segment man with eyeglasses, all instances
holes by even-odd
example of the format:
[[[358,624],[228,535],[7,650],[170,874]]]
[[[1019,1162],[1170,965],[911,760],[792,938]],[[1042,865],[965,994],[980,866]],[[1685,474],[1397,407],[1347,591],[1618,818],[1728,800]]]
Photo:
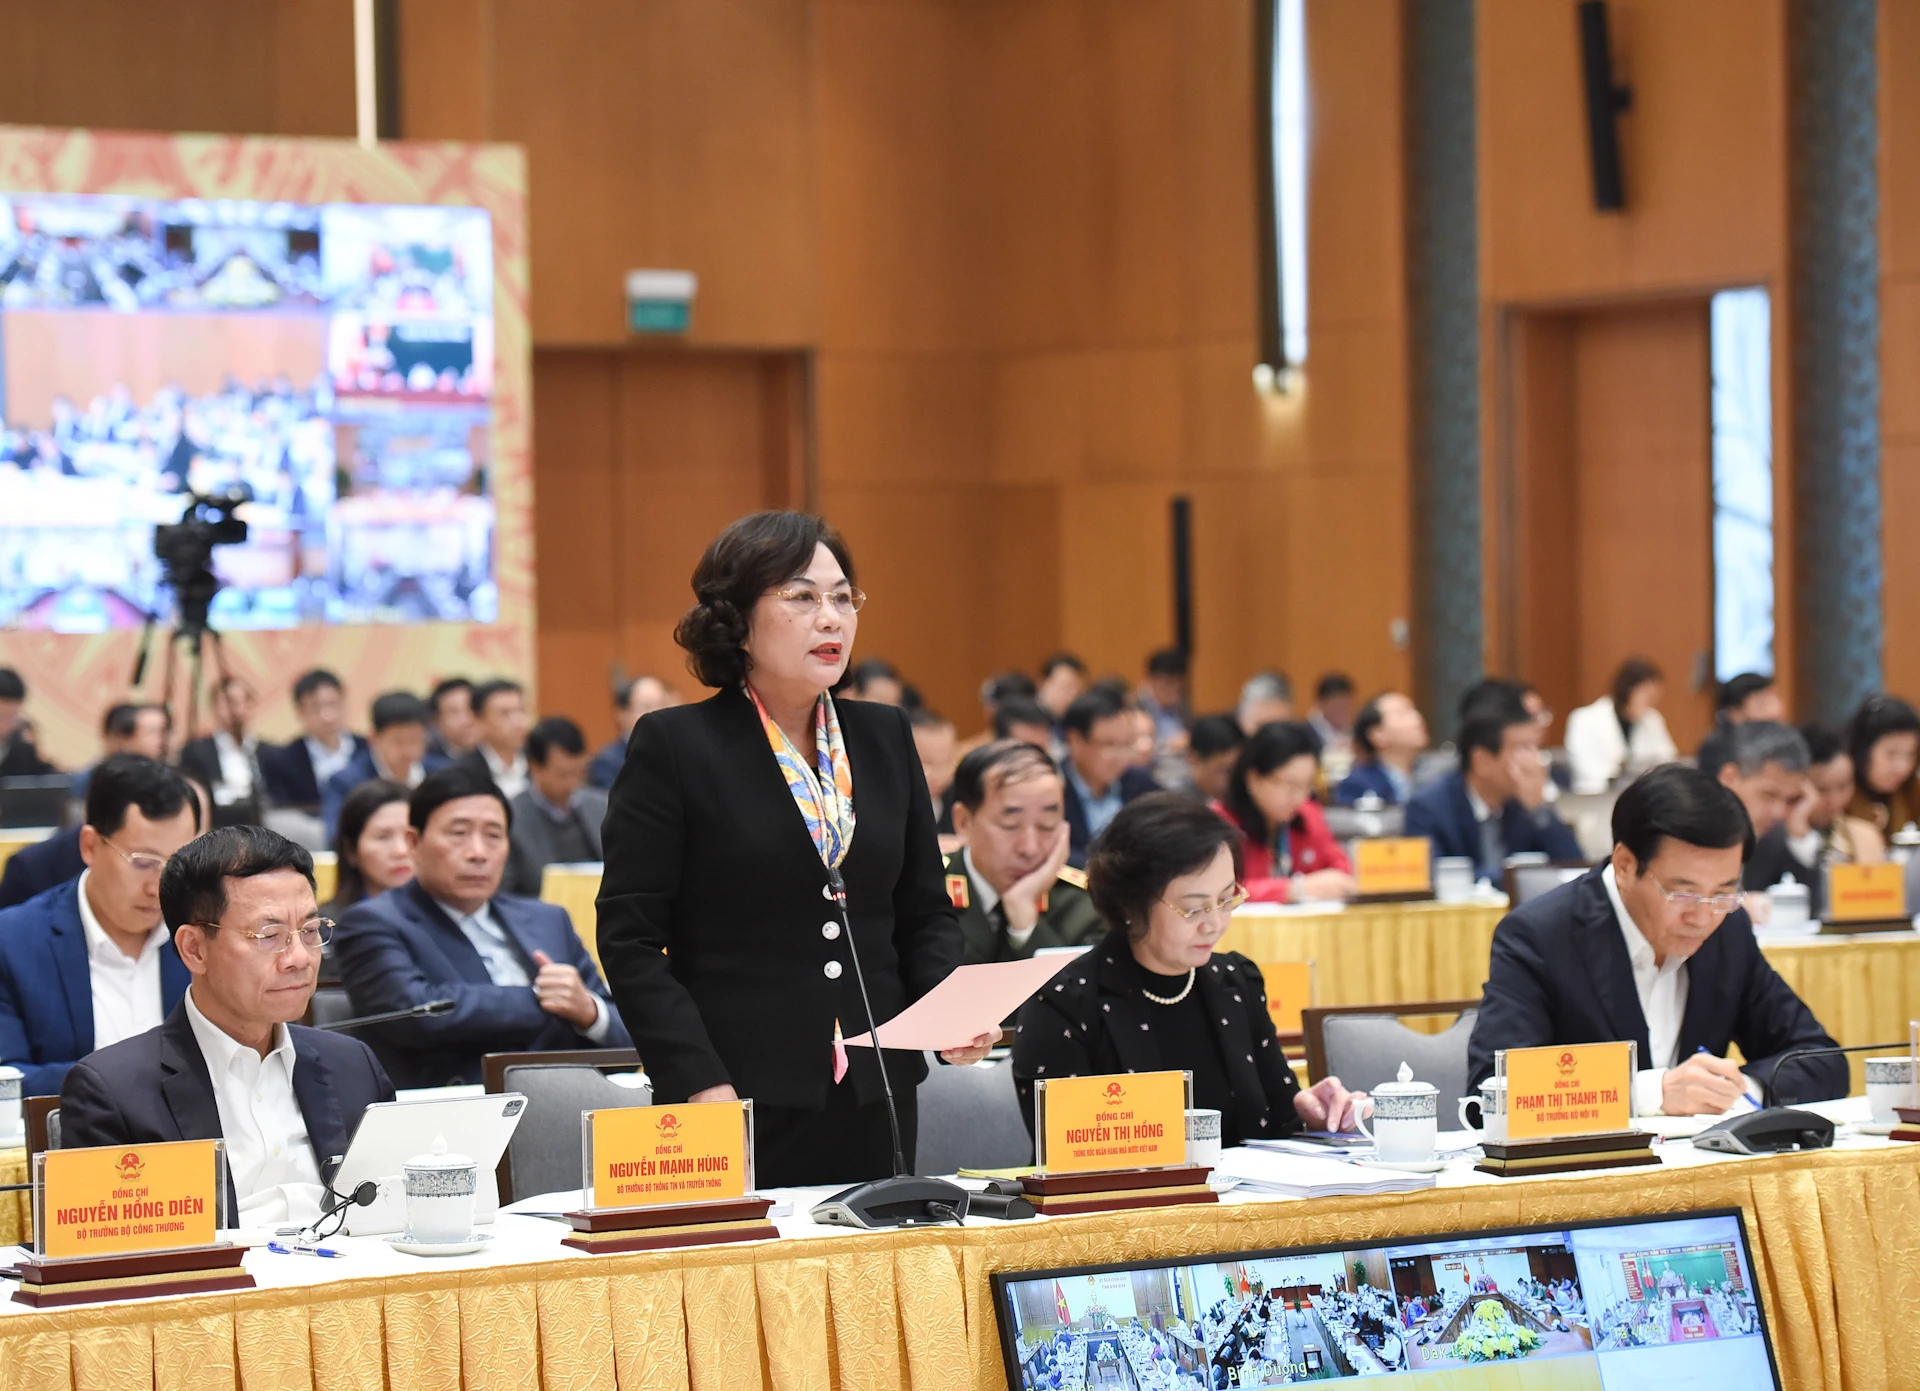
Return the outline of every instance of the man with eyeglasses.
[[[1073,700],[1063,716],[1067,754],[1060,767],[1065,781],[1065,814],[1071,831],[1068,863],[1079,870],[1085,867],[1088,846],[1128,801],[1158,788],[1149,769],[1131,766],[1137,747],[1134,712],[1121,697],[1105,686],[1095,686]]]
[[[217,829],[178,850],[159,878],[159,898],[180,959],[193,977],[190,988],[160,1026],[89,1055],[71,1068],[61,1091],[62,1139],[70,1147],[224,1139],[232,1210],[239,1226],[266,1226],[317,1221],[323,1188],[367,1105],[394,1099],[394,1090],[370,1050],[356,1039],[296,1025],[308,1007],[332,924],[318,917],[311,854],[273,831],[250,825]]]
[[[123,753],[102,761],[90,780],[78,850],[86,868],[76,879],[61,883],[0,913],[0,1061],[23,1069],[23,1095],[56,1095],[70,1066],[89,1052],[152,1029],[176,1006],[187,986],[188,974],[168,939],[159,892],[162,866],[199,832],[199,801],[181,774],[150,758]]]
[[[1508,914],[1495,931],[1487,983],[1469,1047],[1469,1087],[1491,1074],[1498,1049],[1621,1040],[1638,1044],[1633,1101],[1636,1114],[1718,1114],[1774,1088],[1800,1102],[1846,1095],[1850,1075],[1843,1057],[1797,1058],[1776,1078],[1789,1051],[1835,1046],[1814,1016],[1761,955],[1742,901],[1741,873],[1756,843],[1748,813],[1732,791],[1701,770],[1673,764],[1647,771],[1620,795],[1613,814],[1614,849],[1608,864]],[[1747,1062],[1738,1066],[1725,1056],[1734,1044]]]

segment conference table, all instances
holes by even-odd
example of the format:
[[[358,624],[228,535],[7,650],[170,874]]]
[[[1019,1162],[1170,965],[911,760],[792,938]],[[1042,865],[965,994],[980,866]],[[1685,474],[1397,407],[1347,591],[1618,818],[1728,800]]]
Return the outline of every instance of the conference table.
[[[386,1386],[432,1391],[722,1391],[947,1391],[1005,1385],[988,1280],[990,1273],[1324,1243],[1356,1243],[1447,1232],[1716,1207],[1743,1208],[1783,1383],[1790,1388],[1920,1388],[1907,1332],[1920,1290],[1911,1234],[1920,1224],[1920,1148],[1849,1134],[1830,1151],[1752,1158],[1718,1157],[1669,1140],[1660,1167],[1601,1174],[1491,1179],[1457,1157],[1432,1189],[1397,1195],[1301,1200],[1228,1194],[1220,1204],[885,1232],[854,1232],[814,1225],[804,1214],[827,1189],[778,1192],[794,1205],[773,1242],[622,1255],[587,1255],[560,1248],[561,1226],[536,1217],[502,1216],[487,1254],[428,1261],[402,1255],[377,1238],[340,1239],[340,1261],[250,1251],[257,1290],[43,1311],[0,1304],[0,1387],[8,1391],[385,1391]],[[1835,1115],[1864,1115],[1859,1100],[1831,1104]]]

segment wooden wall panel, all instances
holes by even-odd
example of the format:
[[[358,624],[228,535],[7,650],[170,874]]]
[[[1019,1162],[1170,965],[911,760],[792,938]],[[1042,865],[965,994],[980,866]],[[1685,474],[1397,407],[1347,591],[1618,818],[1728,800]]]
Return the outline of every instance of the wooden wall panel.
[[[1912,543],[1913,520],[1920,515],[1920,79],[1920,6],[1893,3],[1880,5],[1880,92],[1882,329],[1883,535],[1885,637],[1884,658],[1887,686],[1912,698],[1920,695],[1920,551]]]

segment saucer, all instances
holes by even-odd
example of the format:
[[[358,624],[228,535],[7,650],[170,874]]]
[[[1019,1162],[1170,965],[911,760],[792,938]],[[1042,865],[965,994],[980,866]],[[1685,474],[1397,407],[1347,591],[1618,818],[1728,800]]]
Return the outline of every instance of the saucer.
[[[1851,1130],[1862,1135],[1886,1137],[1890,1135],[1893,1129],[1897,1128],[1901,1122],[1884,1122],[1869,1120],[1847,1122]]]
[[[1433,1174],[1443,1171],[1447,1167],[1448,1161],[1445,1157],[1426,1161],[1389,1161],[1376,1156],[1364,1155],[1353,1156],[1351,1162],[1366,1166],[1414,1173]]]
[[[491,1234],[474,1231],[466,1242],[442,1243],[423,1243],[414,1241],[404,1234],[390,1236],[384,1239],[394,1249],[413,1255],[425,1257],[449,1257],[470,1254],[483,1250],[492,1239]]]

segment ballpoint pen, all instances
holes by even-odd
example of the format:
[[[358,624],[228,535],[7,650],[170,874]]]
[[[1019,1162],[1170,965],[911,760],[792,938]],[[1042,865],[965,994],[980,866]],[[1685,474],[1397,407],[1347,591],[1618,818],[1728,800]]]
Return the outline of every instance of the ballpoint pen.
[[[307,1255],[325,1258],[342,1258],[345,1253],[329,1248],[296,1243],[291,1245],[277,1241],[267,1243],[267,1249],[273,1253],[293,1255]]]

